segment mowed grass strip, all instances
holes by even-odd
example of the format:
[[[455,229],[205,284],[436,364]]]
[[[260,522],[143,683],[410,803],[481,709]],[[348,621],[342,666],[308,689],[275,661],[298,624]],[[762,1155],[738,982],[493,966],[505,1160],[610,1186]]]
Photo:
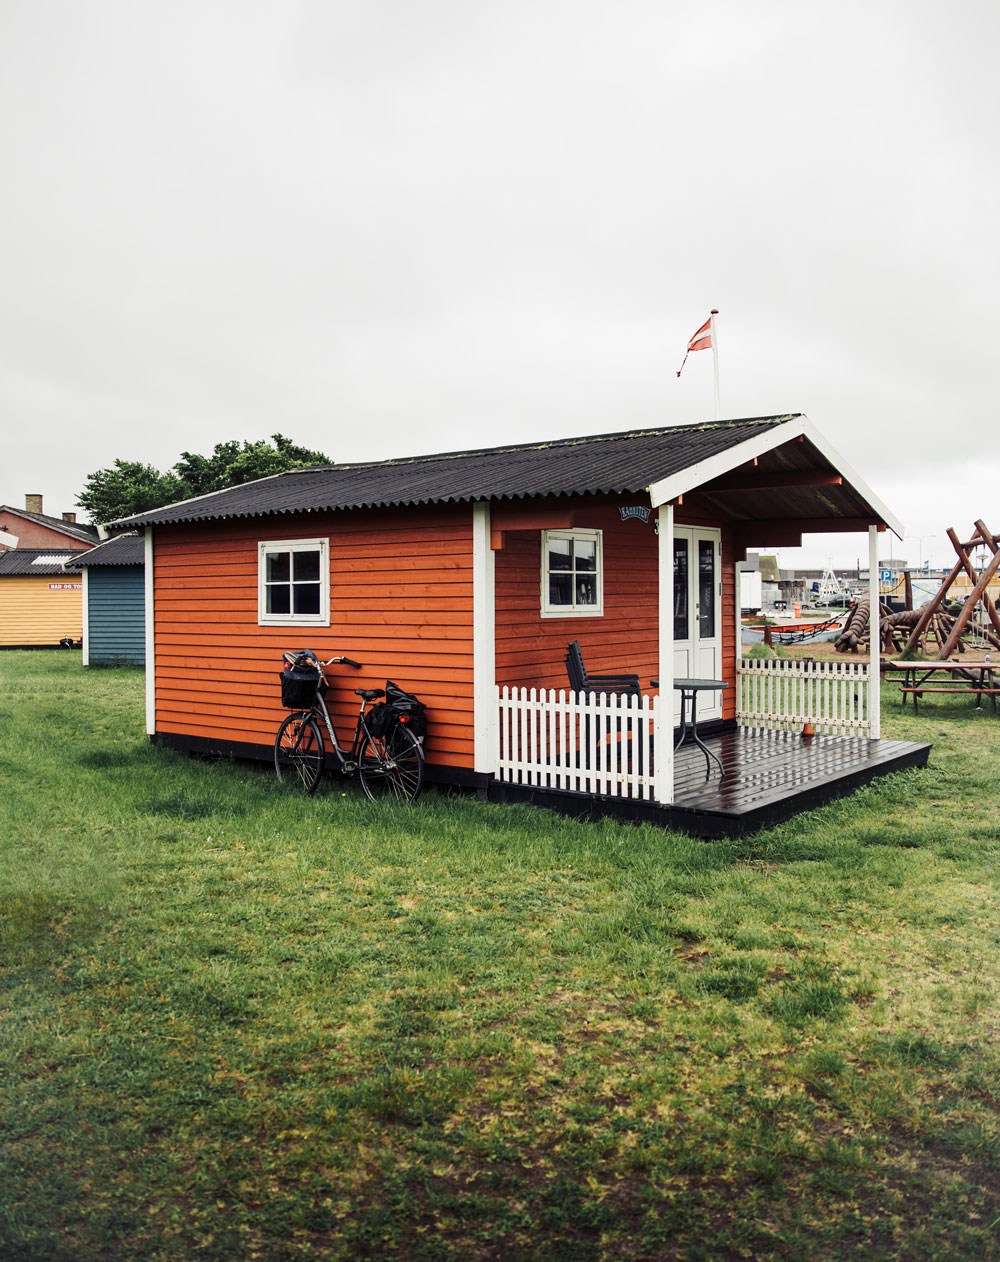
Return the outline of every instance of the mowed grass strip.
[[[896,775],[846,800],[741,842],[705,842],[647,827],[576,823],[532,808],[503,808],[430,792],[413,808],[371,807],[349,782],[329,780],[313,800],[284,791],[267,771],[228,761],[197,761],[152,747],[143,733],[141,671],[83,671],[74,653],[0,653],[0,1256],[22,1259],[388,1257],[994,1257],[1000,1232],[1000,812],[1000,719],[944,697],[915,717],[886,689],[885,734],[935,743],[929,769]]]

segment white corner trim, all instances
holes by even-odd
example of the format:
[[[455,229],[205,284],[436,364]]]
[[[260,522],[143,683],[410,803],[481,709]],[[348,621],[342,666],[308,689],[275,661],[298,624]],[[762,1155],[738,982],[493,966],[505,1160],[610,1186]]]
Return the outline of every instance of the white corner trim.
[[[495,556],[491,546],[491,514],[489,501],[477,501],[472,504],[473,548],[473,636],[474,766],[475,772],[496,774],[498,769],[498,713],[496,701]]]
[[[85,667],[89,666],[89,567],[83,566],[82,571],[82,665]]]
[[[146,699],[146,730],[149,735],[155,734],[156,727],[155,653],[154,586],[154,558],[153,527],[147,526],[145,530],[144,600],[145,610],[145,667]]]

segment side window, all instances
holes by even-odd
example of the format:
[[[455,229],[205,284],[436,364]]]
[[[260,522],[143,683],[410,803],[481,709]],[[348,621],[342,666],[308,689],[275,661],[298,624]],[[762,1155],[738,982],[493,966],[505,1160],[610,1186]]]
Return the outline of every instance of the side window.
[[[329,625],[329,544],[327,539],[263,542],[259,544],[258,579],[258,625]]]
[[[542,567],[541,584],[541,613],[543,617],[602,616],[603,609],[602,532],[595,530],[573,530],[569,531],[543,531],[541,538]]]

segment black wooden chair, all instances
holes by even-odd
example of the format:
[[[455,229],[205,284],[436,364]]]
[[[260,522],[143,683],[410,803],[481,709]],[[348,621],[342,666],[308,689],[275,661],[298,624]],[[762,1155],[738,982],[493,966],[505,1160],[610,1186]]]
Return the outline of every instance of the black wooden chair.
[[[569,644],[565,662],[571,689],[579,693],[603,693],[619,695],[640,695],[639,675],[635,674],[591,675],[586,670],[579,641],[574,641]]]
[[[585,697],[589,694],[601,693],[622,696],[639,696],[641,691],[638,674],[592,675],[587,672],[579,642],[574,640],[567,647],[565,662],[572,691]],[[630,753],[632,740],[632,722],[619,719],[614,729],[605,732],[604,741],[618,742],[623,766],[635,755]],[[588,761],[592,758],[594,725],[595,721],[589,714],[583,721],[583,743]]]

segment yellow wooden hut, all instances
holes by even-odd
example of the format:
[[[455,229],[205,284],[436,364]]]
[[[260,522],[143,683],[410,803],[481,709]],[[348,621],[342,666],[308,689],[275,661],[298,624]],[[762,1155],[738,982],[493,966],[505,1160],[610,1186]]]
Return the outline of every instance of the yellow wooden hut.
[[[18,548],[0,554],[0,648],[57,647],[68,642],[77,645],[82,639],[82,576],[79,567],[66,564],[80,549],[30,549]]]

